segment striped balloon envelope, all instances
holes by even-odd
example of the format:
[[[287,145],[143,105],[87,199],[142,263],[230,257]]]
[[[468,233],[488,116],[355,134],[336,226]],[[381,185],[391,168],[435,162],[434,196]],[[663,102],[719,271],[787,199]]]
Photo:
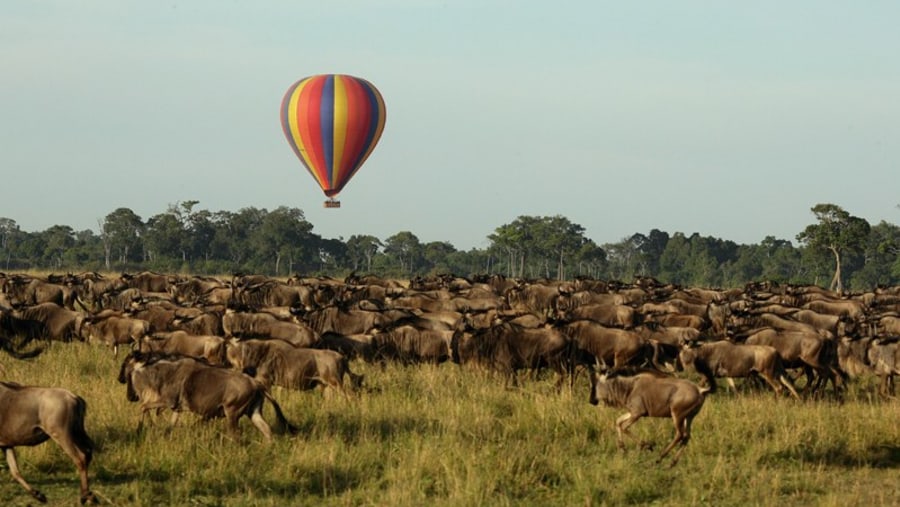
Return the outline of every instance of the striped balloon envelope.
[[[334,198],[357,172],[372,152],[380,138],[385,124],[386,114],[384,101],[377,89],[366,80],[343,74],[324,74],[304,78],[296,82],[287,91],[281,104],[281,122],[286,138],[297,156],[331,201],[326,202],[326,206],[338,207]]]

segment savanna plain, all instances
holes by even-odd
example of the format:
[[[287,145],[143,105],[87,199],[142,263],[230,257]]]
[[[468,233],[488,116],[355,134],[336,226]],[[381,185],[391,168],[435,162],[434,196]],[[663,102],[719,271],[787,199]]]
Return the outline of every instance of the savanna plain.
[[[272,392],[300,433],[278,436],[268,445],[247,419],[242,419],[240,436],[228,435],[222,420],[205,421],[186,413],[173,428],[166,413],[136,433],[139,409],[126,400],[125,387],[116,381],[121,360],[102,344],[54,343],[42,354],[26,361],[3,357],[3,379],[24,384],[67,387],[88,401],[86,427],[97,447],[90,469],[91,487],[104,505],[196,505],[247,506],[321,505],[718,505],[900,505],[900,402],[879,398],[875,379],[860,379],[851,384],[842,402],[828,398],[798,401],[747,388],[732,393],[724,386],[709,397],[693,425],[693,438],[676,467],[655,463],[659,451],[673,436],[670,419],[643,419],[631,428],[636,437],[656,444],[655,450],[616,449],[614,421],[622,410],[588,404],[589,381],[582,373],[573,387],[557,392],[553,376],[524,379],[518,388],[506,387],[501,377],[451,364],[410,366],[352,363],[353,370],[366,375],[365,386],[348,397],[275,388]],[[73,464],[54,442],[17,450],[24,477],[48,496],[50,505],[73,505],[78,503],[78,480]],[[0,505],[31,505],[35,502],[2,470]],[[265,418],[275,420],[270,407]]]

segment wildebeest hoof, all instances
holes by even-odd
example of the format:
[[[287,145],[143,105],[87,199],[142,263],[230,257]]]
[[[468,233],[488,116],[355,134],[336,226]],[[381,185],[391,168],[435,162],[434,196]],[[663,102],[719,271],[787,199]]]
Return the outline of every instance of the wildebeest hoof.
[[[93,492],[89,492],[81,498],[80,501],[81,504],[84,505],[88,503],[94,504],[98,504],[99,502],[98,498],[95,496]]]
[[[45,495],[39,491],[38,490],[34,490],[30,493],[36,500],[42,503],[47,503],[47,499]]]
[[[650,442],[641,442],[640,445],[641,450],[650,451],[654,450],[654,444]]]

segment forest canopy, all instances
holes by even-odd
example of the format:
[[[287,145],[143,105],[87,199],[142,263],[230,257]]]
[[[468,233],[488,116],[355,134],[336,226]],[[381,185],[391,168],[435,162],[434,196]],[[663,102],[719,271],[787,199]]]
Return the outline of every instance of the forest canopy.
[[[234,211],[211,211],[197,208],[199,201],[185,201],[168,206],[166,211],[144,219],[126,207],[115,209],[98,222],[98,231],[77,231],[67,225],[55,225],[43,231],[24,232],[13,218],[0,217],[0,265],[5,271],[34,269],[55,272],[147,270],[199,274],[251,272],[286,277],[292,274],[343,276],[355,271],[400,278],[449,273],[460,275],[493,274],[524,278],[568,279],[581,276],[603,279],[629,280],[636,276],[650,276],[667,283],[709,287],[736,287],[759,280],[828,286],[833,289],[863,290],[880,285],[900,285],[900,226],[883,221],[873,225],[833,204],[818,204],[811,209],[813,221],[791,241],[768,236],[758,244],[738,244],[727,239],[653,229],[645,233],[637,232],[616,242],[599,245],[585,235],[585,228],[563,216],[520,216],[510,223],[498,225],[488,237],[489,247],[461,252],[446,240],[422,243],[413,231],[400,231],[384,239],[367,234],[329,240],[317,234],[301,209],[283,206],[271,210],[249,207]]]

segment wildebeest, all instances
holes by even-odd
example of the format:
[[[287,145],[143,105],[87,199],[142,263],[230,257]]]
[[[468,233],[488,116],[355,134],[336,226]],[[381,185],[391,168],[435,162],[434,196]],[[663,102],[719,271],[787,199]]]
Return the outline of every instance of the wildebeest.
[[[581,305],[569,311],[559,311],[559,318],[568,320],[589,319],[604,325],[629,329],[633,328],[638,322],[639,315],[633,307],[625,305],[594,303],[593,304]]]
[[[409,325],[402,325],[374,335],[371,343],[375,356],[380,359],[395,360],[405,364],[418,363],[429,363],[438,364],[450,359],[450,342],[454,331],[446,330],[422,329]]]
[[[271,314],[260,313],[236,312],[230,309],[225,312],[222,321],[225,337],[280,339],[300,347],[310,347],[318,341],[318,334],[307,325],[294,322],[280,320]]]
[[[140,273],[132,275],[127,273],[122,273],[121,278],[128,287],[136,288],[145,293],[168,293],[170,288],[175,280],[172,276],[145,271]]]
[[[143,352],[153,352],[169,354],[176,354],[202,358],[211,364],[224,365],[226,361],[225,351],[226,339],[213,335],[193,335],[183,331],[179,330],[171,332],[162,332],[144,336],[138,343],[139,350]]]
[[[523,369],[531,369],[535,371],[545,366],[549,366],[555,370],[559,376],[557,386],[561,387],[565,379],[570,340],[559,330],[548,327],[534,328],[527,328],[505,321],[485,329],[465,330],[456,331],[451,340],[452,360],[461,365],[468,363],[478,364],[504,374],[507,382],[512,381],[512,385],[518,385],[517,371]]]
[[[14,321],[29,323],[30,333],[34,333],[36,338],[40,337],[48,340],[65,341],[70,341],[74,338],[78,338],[77,329],[85,317],[79,312],[67,309],[54,303],[43,303],[18,310],[13,310],[10,314]]]
[[[774,347],[781,357],[785,367],[802,367],[807,373],[807,383],[804,389],[816,389],[818,382],[826,382],[830,380],[836,392],[842,389],[846,374],[838,366],[837,341],[823,338],[815,332],[791,331],[768,328],[756,332],[746,338],[745,343],[756,345],[768,345]],[[817,373],[816,384],[812,383],[811,371]]]
[[[340,353],[349,360],[359,358],[367,362],[374,362],[375,354],[372,345],[370,335],[343,335],[339,333],[327,332],[321,335],[319,340],[313,348],[333,350]]]
[[[141,401],[141,416],[138,428],[142,428],[144,416],[151,410],[167,408],[173,411],[172,420],[174,425],[180,412],[190,411],[206,419],[225,417],[230,432],[235,435],[239,429],[238,423],[241,417],[247,416],[268,442],[272,440],[272,430],[262,415],[264,400],[269,400],[273,407],[277,418],[279,431],[293,431],[294,427],[287,421],[279,405],[262,383],[244,373],[224,367],[210,365],[202,360],[186,356],[133,352],[126,357],[121,366],[118,381],[127,386],[127,400],[134,402]]]
[[[110,346],[114,352],[114,357],[118,357],[118,349],[120,345],[128,345],[133,348],[143,337],[149,333],[150,325],[147,321],[130,317],[117,312],[103,312],[97,316],[85,318],[78,333],[87,342],[96,341]]]
[[[47,497],[27,483],[19,470],[15,450],[16,446],[35,446],[52,438],[74,462],[80,477],[80,503],[97,502],[89,488],[88,469],[92,459],[94,445],[84,428],[86,404],[82,398],[65,389],[44,387],[26,386],[11,382],[0,382],[0,448],[4,451],[11,474],[16,481],[38,501],[45,502]]]
[[[313,291],[308,287],[301,285],[292,285],[272,280],[268,280],[262,283],[248,285],[236,286],[232,302],[255,308],[271,306],[301,307],[310,310],[314,306]]]
[[[879,389],[880,394],[884,396],[890,396],[894,394],[894,389],[893,376],[900,374],[900,339],[895,337],[886,339],[879,338],[873,339],[869,346],[867,353],[868,359],[873,369],[874,373],[881,378]]]
[[[346,395],[343,383],[345,376],[349,376],[353,387],[361,387],[363,376],[354,374],[350,369],[348,360],[341,354],[332,350],[316,349],[296,347],[287,342],[275,339],[263,340],[230,341],[227,345],[226,351],[228,363],[238,370],[255,370],[255,375],[265,386],[276,385],[290,389],[309,390],[321,385],[326,390],[330,388]]]
[[[377,328],[382,329],[389,327],[393,323],[402,319],[408,319],[416,316],[411,311],[403,309],[390,309],[382,311],[377,311],[354,309],[347,309],[336,306],[329,306],[307,313],[303,320],[319,333],[331,331],[346,335],[366,334]]]
[[[685,346],[679,356],[679,362],[686,367],[691,367],[706,378],[712,393],[716,390],[715,377],[727,377],[730,385],[734,388],[733,378],[746,377],[757,374],[765,380],[778,395],[783,392],[782,385],[787,388],[791,395],[799,399],[797,392],[787,375],[778,352],[772,346],[739,344],[724,340],[714,342],[704,343],[697,346]]]
[[[60,285],[36,278],[14,275],[3,285],[10,302],[15,305],[33,305],[43,303],[55,303],[61,306],[65,304],[66,300],[64,288]]]
[[[642,417],[672,417],[675,428],[675,437],[666,447],[659,457],[657,462],[661,461],[678,443],[681,447],[672,458],[671,466],[675,465],[683,452],[691,436],[691,423],[702,407],[709,389],[702,389],[688,380],[670,377],[655,371],[639,371],[634,375],[627,374],[635,372],[618,370],[601,375],[596,372],[591,372],[591,385],[590,404],[597,405],[601,400],[608,406],[627,409],[626,413],[616,419],[617,444],[620,449],[625,449],[624,436],[632,437],[628,431],[629,427]],[[641,443],[642,447],[650,447],[645,443]]]

